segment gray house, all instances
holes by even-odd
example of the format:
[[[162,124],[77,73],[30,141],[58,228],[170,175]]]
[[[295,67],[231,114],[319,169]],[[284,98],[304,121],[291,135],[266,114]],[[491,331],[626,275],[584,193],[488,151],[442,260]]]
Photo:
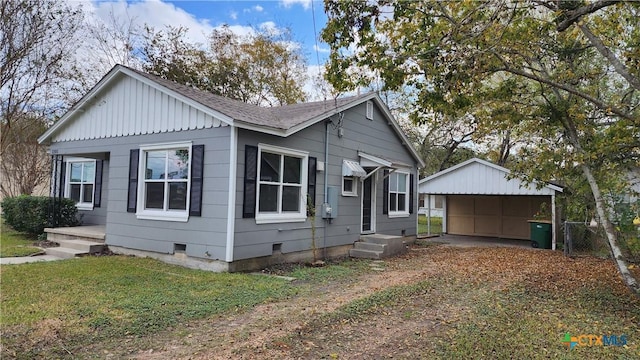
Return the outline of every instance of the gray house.
[[[116,66],[87,94],[38,140],[50,147],[53,163],[53,195],[74,198],[83,217],[83,223],[114,252],[156,257],[166,261],[219,271],[234,271],[260,267],[275,262],[308,260],[316,256],[362,255],[372,248],[361,245],[362,251],[353,249],[365,234],[410,239],[415,236],[417,227],[417,167],[423,163],[383,102],[375,93],[332,100],[268,108],[250,105],[218,96],[122,66]]]

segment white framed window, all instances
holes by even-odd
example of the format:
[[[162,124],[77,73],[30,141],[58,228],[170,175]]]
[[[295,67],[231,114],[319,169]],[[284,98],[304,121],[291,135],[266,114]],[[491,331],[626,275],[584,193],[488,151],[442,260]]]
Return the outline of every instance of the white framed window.
[[[358,191],[357,193],[359,179],[357,177],[353,176],[343,176],[342,187],[342,195],[345,196],[358,196]]]
[[[389,176],[389,190],[388,194],[389,198],[388,200],[389,208],[389,217],[400,217],[409,216],[409,174],[401,171],[394,171]]]
[[[372,101],[367,101],[366,104],[366,118],[370,120],[373,120],[373,105]]]
[[[256,215],[256,223],[298,222],[306,220],[306,200],[308,153],[306,152],[262,144],[258,145],[258,159]]]
[[[190,142],[174,143],[148,145],[141,145],[140,150],[137,208],[136,217],[142,219],[177,221],[187,221],[190,197],[190,170],[192,147],[191,141]]]
[[[70,158],[66,160],[66,176],[65,197],[75,200],[78,209],[83,210],[92,210],[94,206],[95,179],[96,167],[96,161],[92,159],[80,158]]]

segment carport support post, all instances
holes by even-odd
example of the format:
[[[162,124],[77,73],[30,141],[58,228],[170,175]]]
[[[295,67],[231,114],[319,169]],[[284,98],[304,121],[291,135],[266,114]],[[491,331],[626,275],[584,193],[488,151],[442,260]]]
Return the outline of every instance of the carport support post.
[[[431,220],[430,222],[431,216],[431,203],[430,198],[431,200],[431,194],[427,194],[426,198],[427,212],[427,235],[431,235]]]
[[[554,192],[551,196],[552,222],[552,250],[556,250],[556,223],[557,225],[556,217],[556,213],[555,194],[555,190]]]

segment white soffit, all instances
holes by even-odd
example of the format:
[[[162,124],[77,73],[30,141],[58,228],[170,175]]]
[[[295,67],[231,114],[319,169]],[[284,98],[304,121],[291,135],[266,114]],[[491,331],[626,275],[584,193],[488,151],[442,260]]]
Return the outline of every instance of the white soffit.
[[[361,165],[354,161],[347,160],[343,160],[342,172],[342,176],[346,176],[365,177],[367,174],[365,170],[363,169]]]
[[[418,187],[419,193],[430,194],[455,195],[457,194],[464,195],[552,195],[556,192],[562,192],[562,188],[551,184],[547,184],[538,189],[535,184],[528,184],[517,178],[509,179],[507,177],[511,172],[507,169],[480,159],[474,158],[430,176],[424,179],[420,180]]]

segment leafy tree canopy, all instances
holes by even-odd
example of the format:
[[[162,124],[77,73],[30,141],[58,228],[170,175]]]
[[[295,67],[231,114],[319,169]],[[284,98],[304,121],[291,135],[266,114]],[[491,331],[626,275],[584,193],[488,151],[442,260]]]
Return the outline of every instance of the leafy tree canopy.
[[[321,36],[332,47],[326,78],[341,91],[367,84],[373,78],[383,79],[385,90],[410,91],[415,109],[410,116],[415,123],[423,123],[427,117],[461,120],[464,124],[477,126],[477,137],[504,132],[519,134],[525,141],[514,150],[519,155],[512,165],[525,179],[553,180],[565,174],[575,174],[576,168],[587,183],[616,259],[622,258],[617,250],[617,239],[610,215],[612,211],[608,197],[621,194],[629,189],[627,173],[639,164],[640,148],[640,3],[612,1],[449,1],[399,1],[380,0],[363,2],[326,1],[325,7],[329,20]],[[626,281],[628,272],[619,262],[619,268]],[[635,281],[627,281],[637,292],[640,288]]]
[[[190,43],[185,37],[186,29],[170,27],[157,31],[152,28],[147,27],[142,51],[145,62],[142,68],[148,72],[184,84],[188,84],[219,95],[253,104],[273,106],[301,102],[306,98],[303,88],[306,78],[306,65],[304,57],[291,39],[290,33],[286,31],[282,33],[268,30],[257,30],[252,34],[244,36],[233,33],[229,28],[223,27],[212,32],[206,45]]]

